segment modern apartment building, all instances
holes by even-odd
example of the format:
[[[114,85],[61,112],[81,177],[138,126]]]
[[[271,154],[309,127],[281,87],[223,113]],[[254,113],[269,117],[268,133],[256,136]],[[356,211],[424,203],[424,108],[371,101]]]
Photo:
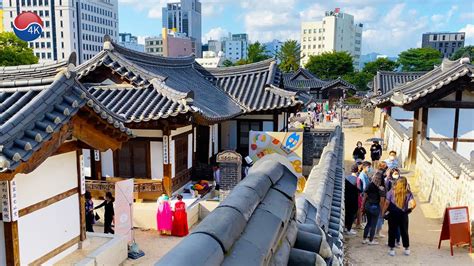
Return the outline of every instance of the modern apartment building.
[[[422,48],[426,48],[428,47],[436,49],[442,53],[443,58],[449,58],[453,54],[460,48],[464,47],[465,39],[465,32],[457,32],[453,33],[445,32],[430,32],[422,34]]]
[[[270,42],[264,43],[266,50],[266,55],[267,55],[274,58],[280,50],[282,45],[283,45],[283,42],[275,39],[274,40]]]
[[[224,53],[220,50],[217,54],[213,51],[204,51],[203,53],[203,57],[201,58],[196,58],[196,62],[200,64],[202,66],[206,68],[213,68],[222,67],[225,60]]]
[[[26,11],[30,11],[34,12],[41,17],[44,23],[43,33],[41,37],[33,41],[29,42],[29,46],[34,49],[35,55],[39,58],[40,62],[62,60],[68,58],[71,52],[75,51],[78,56],[79,63],[83,62],[91,58],[97,53],[102,50],[104,36],[109,35],[113,40],[117,40],[118,36],[118,0],[3,0],[4,10],[4,21],[5,31],[13,31],[13,22],[18,14]]]
[[[181,0],[178,2],[168,3],[162,10],[162,18],[163,28],[185,34],[192,39],[193,48],[197,57],[201,57],[202,41],[201,42],[202,35],[201,12],[201,4],[199,0]]]
[[[168,57],[179,57],[188,56],[194,54],[195,52],[192,39],[186,36],[185,34],[173,32],[163,27],[162,35],[155,37],[149,37],[145,39],[145,52],[156,55]]]
[[[208,51],[211,51],[217,54],[223,50],[222,47],[222,42],[218,40],[209,40],[207,46],[208,44]]]
[[[243,33],[237,34],[233,34],[229,33],[229,36],[222,39],[222,50],[225,54],[225,58],[233,62],[234,63],[239,60],[247,57],[248,53],[248,46],[249,42],[248,38],[248,34]]]
[[[4,1],[0,0],[0,33],[4,31],[3,20],[3,2]]]
[[[145,52],[145,48],[143,44],[139,44],[138,42],[138,38],[130,33],[119,33],[119,37],[118,42],[120,45],[125,47],[129,49],[141,52]]]
[[[324,52],[339,51],[347,51],[352,55],[354,68],[358,69],[361,52],[362,34],[363,25],[359,23],[355,25],[353,16],[349,14],[340,12],[340,8],[337,8],[333,11],[327,11],[322,21],[304,22],[301,25],[301,65],[303,66],[308,62],[310,55],[318,55]]]

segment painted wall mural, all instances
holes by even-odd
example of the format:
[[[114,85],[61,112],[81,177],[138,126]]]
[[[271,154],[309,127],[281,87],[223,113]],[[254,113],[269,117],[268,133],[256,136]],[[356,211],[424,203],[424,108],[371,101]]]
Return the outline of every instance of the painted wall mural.
[[[282,132],[260,131],[250,131],[249,136],[249,155],[252,159],[255,162],[266,155],[276,153],[286,157],[290,162],[292,166],[291,170],[298,178],[298,191],[303,191],[306,180],[303,175],[302,155],[303,151],[302,145],[303,141],[303,132]]]

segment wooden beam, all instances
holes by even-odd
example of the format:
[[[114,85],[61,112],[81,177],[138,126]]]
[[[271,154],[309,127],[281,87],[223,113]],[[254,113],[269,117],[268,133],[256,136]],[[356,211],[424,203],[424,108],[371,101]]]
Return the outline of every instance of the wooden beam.
[[[4,230],[5,251],[6,257],[6,265],[10,265],[19,266],[20,264],[19,238],[18,229],[18,223],[19,222],[16,221],[12,222],[3,222]]]
[[[73,125],[73,136],[85,143],[93,147],[98,150],[103,151],[110,149],[115,150],[121,147],[121,143],[119,140],[113,139],[108,135],[101,131],[97,130],[94,126],[90,124],[85,120],[78,116],[75,116],[71,121]]]
[[[19,211],[19,217],[22,217],[29,214],[41,209],[42,209],[62,200],[71,196],[77,193],[78,188],[76,187],[77,188],[73,188],[61,193],[42,201],[29,206],[24,208]]]
[[[474,102],[470,102],[454,101],[441,101],[434,103],[428,107],[433,108],[457,108],[470,109],[474,109]]]
[[[58,255],[64,251],[68,249],[74,245],[78,244],[80,241],[80,236],[77,236],[56,248],[50,252],[43,256],[30,263],[30,265],[39,265],[43,264],[52,258]]]
[[[409,156],[409,162],[410,168],[414,167],[416,164],[417,149],[419,134],[421,133],[419,129],[420,129],[420,109],[416,109],[414,112],[414,117],[412,129],[412,140],[410,145]]]
[[[70,152],[75,151],[78,149],[80,149],[78,141],[70,141],[64,143],[55,151],[53,155],[57,155]]]

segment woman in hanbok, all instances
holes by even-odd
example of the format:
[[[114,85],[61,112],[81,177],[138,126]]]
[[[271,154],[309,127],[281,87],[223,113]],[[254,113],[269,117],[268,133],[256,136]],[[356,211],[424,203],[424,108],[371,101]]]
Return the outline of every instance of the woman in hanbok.
[[[157,227],[159,232],[163,235],[171,235],[172,225],[172,212],[169,201],[169,197],[168,196],[163,194],[158,200],[159,204],[157,212]]]
[[[188,229],[187,216],[185,203],[181,200],[183,199],[182,195],[178,195],[177,197],[178,201],[175,204],[174,212],[174,216],[172,230],[172,235],[181,237],[184,236],[188,235]]]

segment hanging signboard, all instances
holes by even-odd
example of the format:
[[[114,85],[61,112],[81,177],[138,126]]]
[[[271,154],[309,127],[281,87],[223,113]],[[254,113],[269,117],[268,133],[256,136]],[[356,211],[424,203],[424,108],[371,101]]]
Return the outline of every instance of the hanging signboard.
[[[10,181],[10,193],[11,203],[10,201],[11,207],[11,221],[17,221],[19,218],[19,212],[17,200],[17,189],[16,182],[17,181],[14,180]]]
[[[130,244],[133,240],[132,235],[133,225],[132,223],[133,205],[134,179],[129,179],[121,181],[115,183],[115,213],[114,220],[115,230],[115,234],[125,236]]]
[[[10,195],[9,182],[7,181],[0,181],[0,194],[1,204],[0,204],[3,222],[11,222],[11,215],[10,202],[10,198],[9,193]]]
[[[440,236],[438,248],[439,250],[441,246],[441,241],[446,240],[450,240],[450,246],[451,254],[453,257],[453,246],[465,244],[469,244],[470,249],[470,253],[472,253],[472,241],[470,232],[469,215],[469,211],[467,206],[463,206],[459,207],[450,207],[445,209],[444,219]]]
[[[169,164],[168,157],[169,159],[168,151],[169,153],[168,136],[163,136],[163,163],[165,164]]]
[[[80,179],[81,195],[84,195],[86,191],[86,184],[85,179],[86,181],[84,170],[84,155],[80,155]]]
[[[100,161],[100,152],[98,150],[94,150],[94,160],[96,161]]]

